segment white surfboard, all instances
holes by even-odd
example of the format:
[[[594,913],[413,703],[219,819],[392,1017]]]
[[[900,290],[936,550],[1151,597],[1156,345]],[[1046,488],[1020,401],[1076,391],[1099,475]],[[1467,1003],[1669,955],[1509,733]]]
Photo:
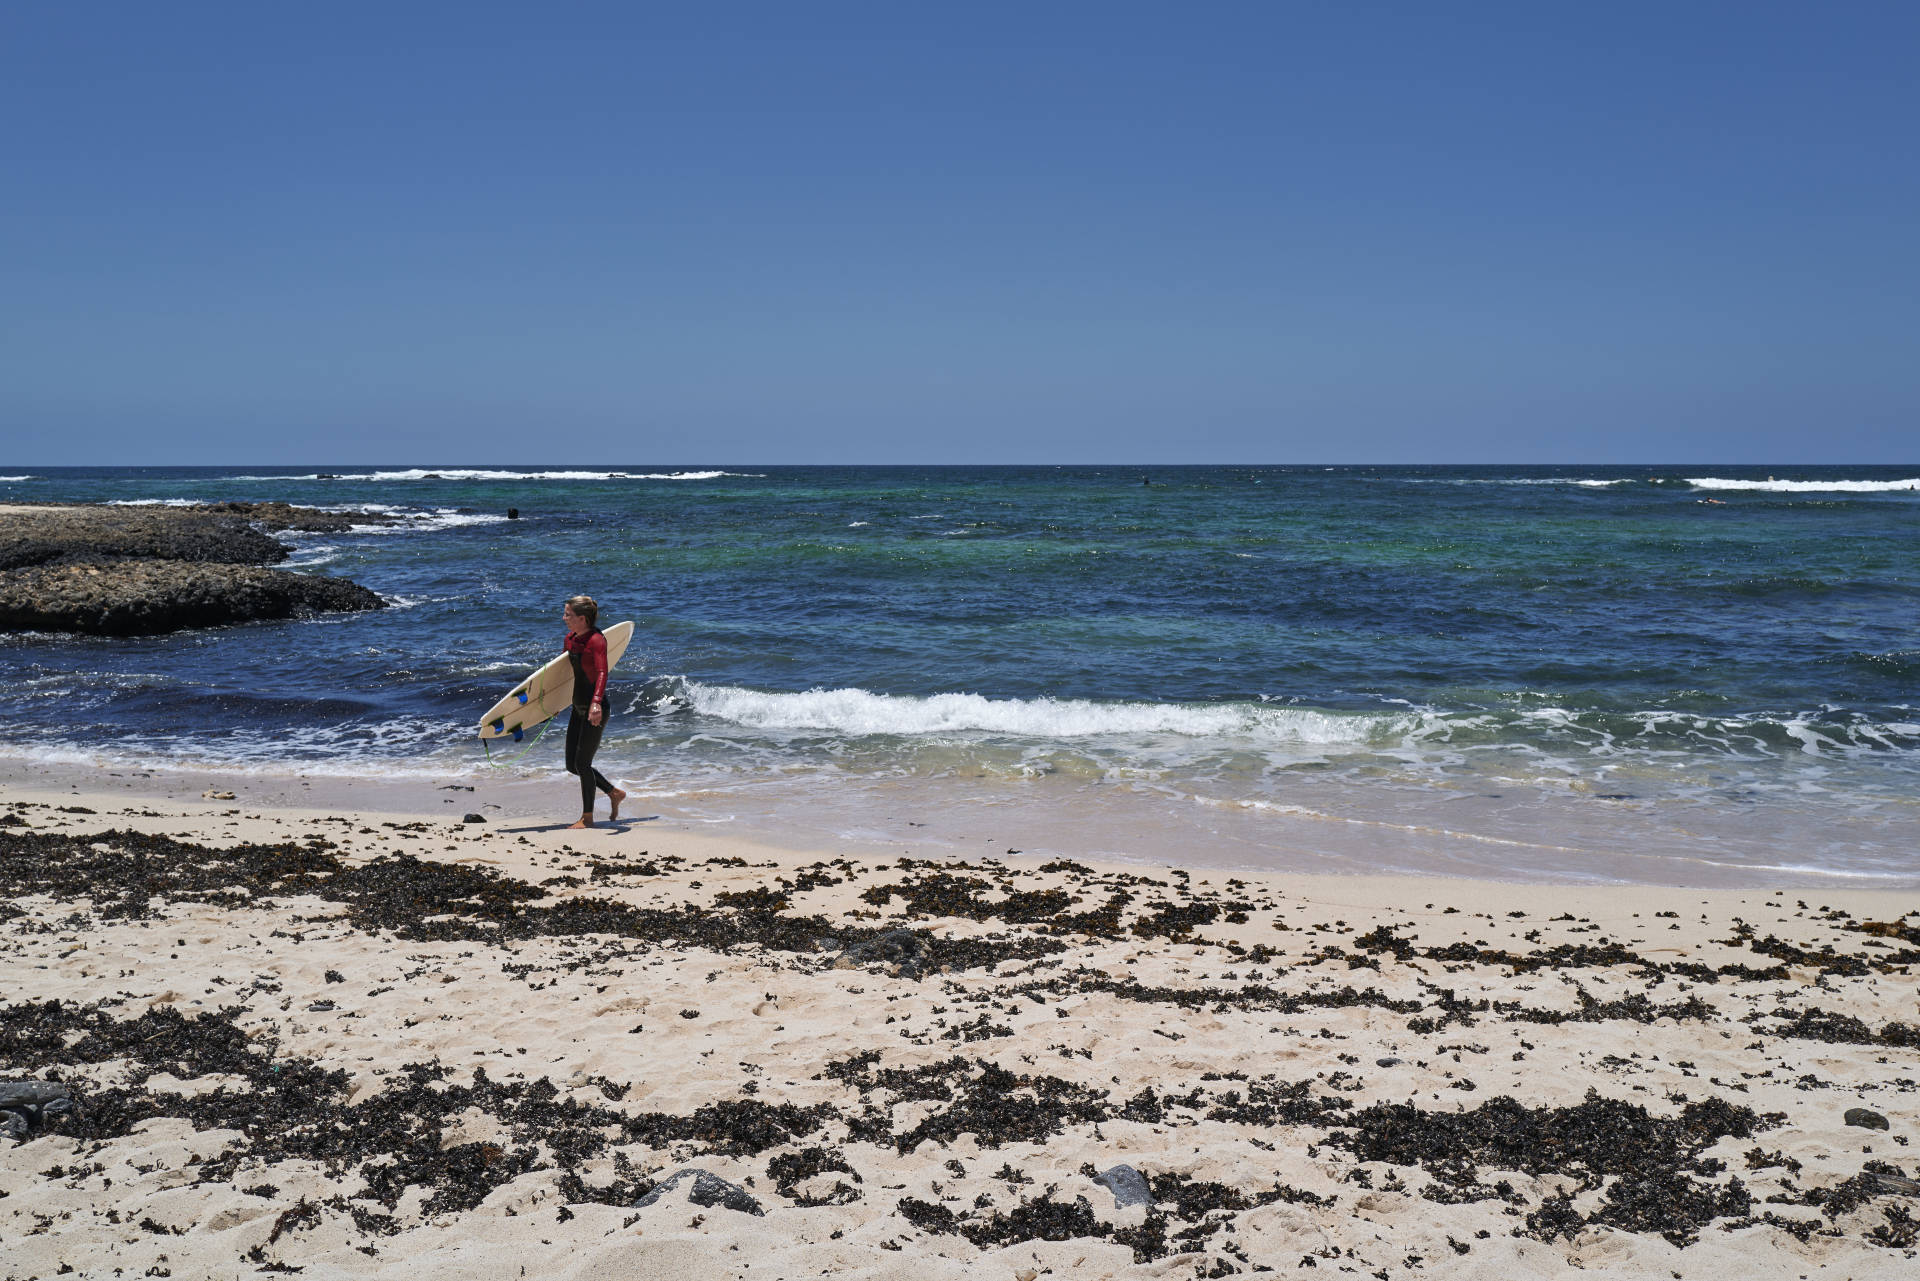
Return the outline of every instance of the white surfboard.
[[[521,737],[524,731],[539,725],[571,706],[574,677],[570,657],[563,652],[517,685],[487,712],[479,725],[479,737],[484,741]],[[603,629],[607,650],[609,673],[619,661],[630,641],[634,624],[630,621],[623,621]]]

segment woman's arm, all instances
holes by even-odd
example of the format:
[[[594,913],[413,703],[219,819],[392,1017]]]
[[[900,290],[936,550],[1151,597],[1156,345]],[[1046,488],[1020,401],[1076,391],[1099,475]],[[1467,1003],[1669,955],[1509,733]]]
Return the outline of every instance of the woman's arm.
[[[596,632],[588,640],[584,662],[588,672],[594,679],[593,705],[603,704],[609,669],[606,642],[603,634]]]

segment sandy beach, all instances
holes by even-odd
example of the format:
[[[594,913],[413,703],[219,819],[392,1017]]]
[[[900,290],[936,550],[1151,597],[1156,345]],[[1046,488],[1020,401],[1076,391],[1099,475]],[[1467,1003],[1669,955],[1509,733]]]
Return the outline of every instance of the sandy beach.
[[[0,227],[0,1281],[815,1281],[1180,1281],[1265,1274],[1329,1281],[1920,1281],[1920,362],[1913,150],[1920,6],[965,5],[221,5],[30,3],[5,10],[6,191]]]
[[[259,805],[235,779],[236,797],[181,801],[95,789],[9,787],[0,816],[7,1018],[0,1028],[0,1079],[65,1082],[76,1110],[47,1119],[0,1164],[4,1276],[611,1277],[1187,1277],[1312,1268],[1362,1276],[1894,1277],[1913,1267],[1919,1034],[1912,965],[1920,956],[1912,893],[1557,887],[1429,879],[1236,875],[1021,856],[959,860],[776,849],[641,821],[574,833],[535,819],[460,822],[460,803],[417,814]]]

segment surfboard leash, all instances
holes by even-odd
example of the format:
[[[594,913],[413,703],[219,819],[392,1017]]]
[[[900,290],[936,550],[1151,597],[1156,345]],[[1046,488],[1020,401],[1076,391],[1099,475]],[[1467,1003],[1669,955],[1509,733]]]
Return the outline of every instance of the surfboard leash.
[[[538,734],[520,751],[500,762],[492,759],[490,747],[491,740],[485,738],[481,740],[489,764],[499,768],[506,768],[523,757],[537,746],[557,718],[557,712],[544,721]],[[544,697],[544,692],[534,686],[533,681],[540,674],[536,672],[535,677],[530,679],[526,687],[519,692],[520,703],[525,706],[533,697]],[[516,741],[522,737],[523,729],[517,728],[512,732]],[[501,724],[496,721],[496,728]]]
[[[498,768],[506,768],[523,757],[537,746],[558,718],[556,714],[545,721],[540,730],[524,748],[503,760],[495,760],[491,755],[491,740],[481,739],[488,763]]]

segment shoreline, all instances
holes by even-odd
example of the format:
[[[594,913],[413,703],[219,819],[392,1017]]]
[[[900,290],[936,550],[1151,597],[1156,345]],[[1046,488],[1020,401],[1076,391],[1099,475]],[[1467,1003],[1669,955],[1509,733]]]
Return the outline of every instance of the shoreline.
[[[1703,854],[1635,848],[1634,833],[1602,826],[1553,827],[1554,840],[1529,841],[1382,818],[1199,803],[1178,807],[1112,790],[1070,792],[1046,780],[1018,783],[960,779],[836,780],[832,789],[800,776],[779,776],[756,788],[650,787],[607,752],[598,763],[632,793],[633,802],[675,830],[732,833],[739,839],[798,852],[832,847],[877,856],[903,852],[922,857],[979,857],[1014,850],[1139,867],[1179,867],[1240,875],[1379,876],[1540,886],[1749,890],[1793,887],[1817,892],[1920,890],[1920,875],[1827,869],[1788,862],[1794,836],[1759,832],[1741,858],[1764,858],[1768,848],[1781,851],[1777,863],[1707,859]],[[234,791],[247,804],[274,806],[330,805],[398,814],[451,809],[464,797],[492,812],[532,819],[566,808],[575,783],[559,769],[558,747],[545,775],[488,770],[475,754],[468,767],[439,772],[436,757],[385,777],[320,768],[238,769],[155,761],[52,761],[0,752],[0,787],[108,789],[157,800],[188,799],[207,789]],[[1445,798],[1435,798],[1430,812],[1452,818]]]
[[[1181,1276],[1317,1264],[1410,1278],[1442,1263],[1466,1276],[1555,1276],[1572,1267],[1619,1275],[1895,1277],[1910,1267],[1912,1195],[1886,1191],[1875,1161],[1915,1174],[1914,983],[1920,896],[1908,891],[1572,887],[1420,878],[1254,874],[1015,856],[973,860],[782,849],[653,821],[582,833],[519,817],[460,824],[466,795],[430,814],[140,796],[118,789],[8,785],[0,829],[14,913],[0,923],[13,983],[6,1075],[57,1075],[75,1084],[83,1113],[16,1148],[0,1182],[16,1224],[49,1215],[44,1232],[11,1235],[19,1267],[211,1275],[275,1261],[319,1277],[507,1275],[587,1276]],[[735,1183],[763,1213],[687,1201],[687,1181],[638,1209],[642,1192],[689,1166]],[[1146,1177],[1151,1206],[1122,1206],[1095,1174],[1126,1163]],[[1855,1107],[1885,1119],[1886,1131],[1847,1123]]]

